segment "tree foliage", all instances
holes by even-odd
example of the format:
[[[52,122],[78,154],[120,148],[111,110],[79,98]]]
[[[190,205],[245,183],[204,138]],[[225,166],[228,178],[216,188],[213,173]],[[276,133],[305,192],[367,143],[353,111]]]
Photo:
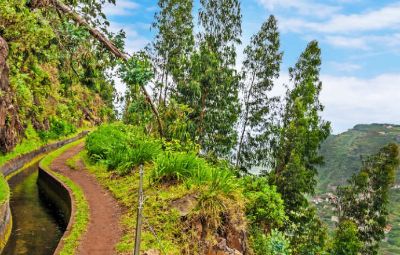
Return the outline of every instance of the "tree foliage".
[[[380,241],[384,238],[384,230],[387,225],[388,207],[389,202],[388,197],[389,190],[394,183],[395,179],[395,172],[399,165],[399,150],[397,144],[389,144],[381,149],[377,154],[367,157],[363,162],[360,172],[352,177],[349,181],[349,186],[338,187],[338,197],[337,206],[339,214],[339,221],[351,220],[358,226],[358,236],[363,245],[362,254],[377,254]]]
[[[286,220],[286,217],[283,202],[280,195],[276,190],[276,186],[269,186],[267,181],[265,178],[251,177],[244,177],[244,195],[248,200],[247,204],[246,213],[251,223],[258,227],[266,233],[270,232],[271,229],[278,228],[282,226]]]
[[[243,69],[242,87],[244,99],[244,107],[241,118],[241,132],[238,145],[236,159],[236,165],[240,167],[248,169],[253,166],[265,166],[269,164],[271,160],[271,147],[269,143],[273,134],[275,115],[274,107],[278,99],[269,95],[274,85],[274,79],[279,78],[280,65],[283,53],[279,52],[280,43],[277,22],[274,16],[270,16],[268,20],[263,25],[258,33],[252,37],[250,45],[246,47],[244,52],[246,57],[243,63]]]
[[[306,193],[313,194],[316,183],[315,177],[317,173],[316,166],[323,163],[323,159],[319,154],[318,150],[322,141],[326,139],[330,133],[330,123],[323,120],[320,115],[323,109],[323,105],[319,102],[319,95],[322,88],[322,84],[319,79],[319,70],[321,62],[320,57],[320,50],[316,41],[312,41],[301,55],[294,68],[289,69],[291,81],[294,85],[292,89],[288,88],[285,99],[285,105],[282,114],[281,122],[278,128],[276,143],[273,147],[273,153],[275,160],[271,180],[277,187],[286,202],[287,210],[295,210],[299,207],[307,203],[304,194]]]
[[[165,105],[168,97],[175,94],[177,84],[187,82],[188,78],[190,63],[190,57],[193,51],[194,43],[193,26],[193,18],[192,14],[193,0],[159,0],[158,4],[160,11],[156,14],[153,26],[157,31],[155,39],[152,44],[152,48],[154,52],[153,57],[153,62],[157,69],[156,90],[155,97],[158,98],[159,104],[163,103]]]
[[[192,138],[200,143],[204,151],[213,153],[219,156],[228,156],[236,141],[236,131],[234,127],[237,120],[239,111],[238,96],[238,91],[239,77],[234,67],[236,58],[235,45],[240,42],[241,28],[241,20],[240,5],[237,0],[202,0],[199,15],[200,30],[197,42],[197,46],[190,59],[191,65],[188,82],[178,84],[176,98],[179,103],[187,105],[193,110],[190,117],[194,123],[194,128],[190,131]]]
[[[336,229],[331,254],[334,255],[358,255],[362,248],[363,244],[360,240],[358,234],[358,228],[356,224],[352,221],[348,220],[344,220],[339,223]]]

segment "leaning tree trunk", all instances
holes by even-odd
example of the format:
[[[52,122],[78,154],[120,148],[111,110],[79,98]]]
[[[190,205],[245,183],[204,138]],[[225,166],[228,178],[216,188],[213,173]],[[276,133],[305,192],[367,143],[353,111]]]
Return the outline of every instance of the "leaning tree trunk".
[[[9,69],[6,61],[8,54],[8,46],[6,41],[0,36],[0,150],[4,153],[11,151],[16,145],[22,136],[24,131],[18,116],[18,109],[13,103],[14,94],[10,87],[9,80]]]
[[[126,61],[128,60],[128,56],[124,53],[119,50],[110,40],[99,31],[94,28],[92,28],[86,20],[66,5],[58,0],[51,0],[51,2],[57,10],[61,12],[65,15],[73,20],[78,24],[87,28],[90,34],[100,42],[116,57]],[[148,92],[144,86],[141,86],[141,89],[145,96],[148,103],[149,103],[158,124],[158,129],[161,136],[164,136],[162,124],[157,108],[153,102]],[[38,1],[40,0],[35,0]]]

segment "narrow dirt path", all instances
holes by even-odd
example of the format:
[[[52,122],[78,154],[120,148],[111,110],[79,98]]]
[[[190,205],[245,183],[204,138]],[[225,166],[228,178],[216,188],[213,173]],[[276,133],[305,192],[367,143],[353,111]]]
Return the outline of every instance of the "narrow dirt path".
[[[121,214],[121,209],[116,201],[109,192],[102,187],[96,180],[96,178],[84,169],[84,165],[80,162],[78,164],[78,170],[71,170],[66,164],[66,160],[72,157],[78,153],[83,149],[83,144],[80,144],[68,150],[54,160],[51,166],[52,170],[60,173],[69,178],[81,187],[89,204],[90,212],[90,216],[88,230],[84,235],[78,248],[77,255],[109,255],[116,254],[114,247],[120,239],[122,235],[122,231],[120,227],[119,221]]]

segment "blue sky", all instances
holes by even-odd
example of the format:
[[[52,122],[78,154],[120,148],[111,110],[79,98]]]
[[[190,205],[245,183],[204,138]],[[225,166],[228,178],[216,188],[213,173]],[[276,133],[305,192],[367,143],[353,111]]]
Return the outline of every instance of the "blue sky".
[[[242,45],[238,47],[238,68],[242,58],[241,52],[252,36],[271,13],[277,17],[281,34],[281,43],[284,56],[281,76],[276,84],[287,83],[288,79],[287,71],[288,67],[293,65],[300,54],[310,40],[317,39],[322,49],[322,63],[321,78],[323,85],[321,100],[325,106],[323,117],[332,122],[334,134],[348,129],[359,123],[387,123],[400,124],[400,45],[400,1],[374,0],[327,0],[323,1],[311,0],[242,0],[243,27],[243,34]],[[150,27],[157,9],[157,0],[117,0],[117,6],[108,5],[104,10],[111,22],[111,30],[125,29],[127,36],[127,51],[131,53],[142,48],[153,39],[154,34]],[[276,93],[283,93],[282,86],[277,85]],[[123,90],[123,84],[118,83],[119,90]],[[195,0],[196,6],[195,12],[198,7],[198,0]]]

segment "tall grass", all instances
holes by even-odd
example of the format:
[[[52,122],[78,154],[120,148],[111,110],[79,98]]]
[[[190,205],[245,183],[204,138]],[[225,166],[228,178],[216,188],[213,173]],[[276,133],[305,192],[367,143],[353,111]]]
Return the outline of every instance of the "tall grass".
[[[152,178],[154,182],[179,181],[185,180],[189,178],[194,177],[197,173],[201,173],[206,167],[206,162],[202,159],[198,158],[194,153],[176,152],[167,152],[159,155],[156,159],[154,163],[154,168],[152,172]]]
[[[153,138],[146,136],[140,129],[118,123],[118,124],[103,125],[97,130],[88,136],[86,143],[86,148],[91,159],[95,161],[100,161],[106,165],[109,170],[116,170],[121,175],[127,174],[136,166],[150,161],[159,154],[161,153],[161,142]]]
[[[107,154],[107,158],[104,162],[108,167],[110,169],[115,169],[120,175],[124,175],[130,172],[133,168],[133,167],[146,162],[150,162],[153,158],[161,152],[161,144],[151,140],[147,141],[138,139],[130,142],[127,147],[125,146],[117,146]]]
[[[202,186],[206,186],[209,188],[209,192],[221,192],[225,194],[228,194],[236,189],[238,185],[236,178],[230,170],[226,168],[215,167],[207,163],[205,159],[199,157],[193,153],[189,152],[168,152],[158,156],[155,161],[151,177],[154,182],[168,182],[179,181],[184,182],[188,185]]]
[[[88,156],[95,162],[100,162],[107,166],[107,170],[113,170],[122,175],[128,174],[136,166],[147,162],[153,164],[153,168],[151,174],[151,179],[153,183],[172,182],[184,182],[190,186],[207,186],[210,192],[216,191],[228,194],[238,187],[237,180],[228,167],[215,166],[210,164],[204,159],[198,156],[196,152],[192,151],[174,151],[171,147],[167,147],[166,151],[162,150],[162,142],[143,133],[141,129],[119,123],[103,125],[89,135],[86,140],[86,148],[88,152]]]

